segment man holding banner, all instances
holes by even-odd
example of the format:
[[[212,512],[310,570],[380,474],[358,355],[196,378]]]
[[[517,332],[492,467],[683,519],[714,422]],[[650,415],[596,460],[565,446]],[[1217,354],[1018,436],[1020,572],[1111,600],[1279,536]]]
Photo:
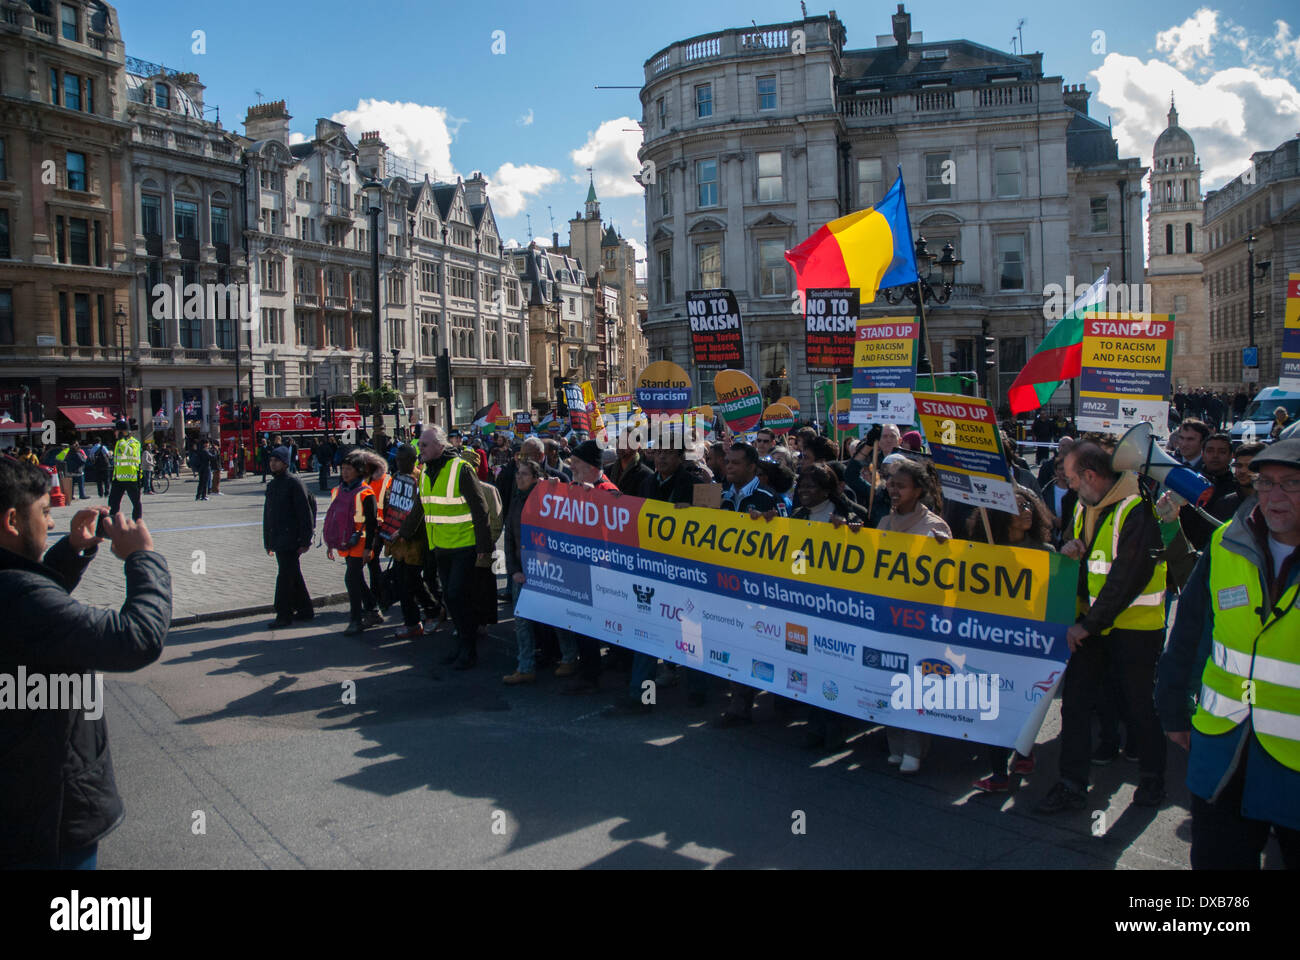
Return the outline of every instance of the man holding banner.
[[[1073,522],[1073,538],[1062,546],[1062,555],[1082,560],[1077,589],[1078,619],[1065,636],[1071,652],[1063,680],[1060,780],[1037,808],[1042,814],[1085,808],[1091,760],[1091,722],[1111,660],[1115,661],[1133,730],[1138,738],[1140,782],[1133,801],[1140,806],[1158,807],[1165,796],[1166,743],[1153,703],[1154,670],[1164,644],[1166,567],[1159,524],[1153,507],[1140,490],[1136,474],[1113,472],[1110,454],[1093,442],[1075,444],[1064,461],[1069,487],[1079,495]]]

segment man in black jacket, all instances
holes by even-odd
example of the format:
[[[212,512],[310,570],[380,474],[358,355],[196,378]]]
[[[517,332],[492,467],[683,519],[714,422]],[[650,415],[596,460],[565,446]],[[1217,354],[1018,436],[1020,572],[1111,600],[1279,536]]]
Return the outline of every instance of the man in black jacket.
[[[1231,439],[1228,434],[1216,433],[1204,442],[1202,449],[1200,474],[1213,485],[1213,493],[1205,509],[1222,523],[1232,519],[1242,502],[1231,466],[1232,460]],[[1218,525],[1211,524],[1189,504],[1183,506],[1179,513],[1179,519],[1186,538],[1197,551],[1204,550]]]
[[[646,480],[654,474],[654,469],[648,465],[642,453],[632,445],[632,430],[624,432],[617,447],[618,459],[608,472],[609,479],[617,485],[621,493],[634,496],[639,494]]]
[[[209,499],[209,494],[215,457],[209,448],[209,441],[203,440],[194,452],[194,468],[198,476],[198,480],[195,501],[205,501]]]
[[[281,445],[270,452],[268,462],[273,477],[266,490],[263,519],[263,540],[268,556],[275,556],[278,568],[274,599],[275,619],[267,625],[271,630],[286,627],[294,620],[307,621],[313,619],[314,613],[311,599],[300,568],[300,558],[311,546],[315,523],[312,497],[301,478],[288,472],[289,449]]]
[[[47,551],[47,535],[53,528],[45,473],[26,464],[0,460],[0,604],[6,612],[6,628],[0,632],[0,675],[7,681],[26,674],[26,689],[16,689],[32,708],[32,679],[43,674],[51,698],[58,689],[63,696],[39,709],[0,709],[0,867],[94,868],[99,841],[124,819],[124,809],[116,788],[102,709],[102,679],[93,675],[95,670],[129,671],[141,668],[159,658],[171,619],[171,581],[164,558],[156,553],[145,525],[120,514],[109,521],[105,507],[82,510],[73,516],[68,534]],[[102,541],[94,534],[101,515],[114,553],[125,561],[126,600],[119,610],[81,604],[69,597]]]

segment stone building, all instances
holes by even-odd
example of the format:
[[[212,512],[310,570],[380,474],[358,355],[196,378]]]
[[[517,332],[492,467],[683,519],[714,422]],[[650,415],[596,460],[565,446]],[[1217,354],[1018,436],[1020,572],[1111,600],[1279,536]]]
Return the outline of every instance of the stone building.
[[[1149,258],[1146,277],[1152,291],[1152,311],[1158,314],[1175,314],[1175,338],[1171,363],[1173,387],[1177,391],[1188,391],[1210,383],[1210,332],[1207,317],[1207,293],[1203,283],[1202,257],[1206,254],[1203,221],[1203,205],[1200,182],[1201,169],[1191,136],[1178,125],[1178,114],[1171,97],[1168,125],[1155,140],[1150,178],[1151,189],[1148,219],[1148,240]]]
[[[647,334],[651,360],[690,357],[684,291],[715,286],[735,289],[745,324],[747,369],[767,392],[791,392],[811,413],[814,378],[805,369],[803,321],[794,302],[794,278],[782,254],[832,219],[876,203],[902,170],[913,229],[937,258],[949,242],[961,264],[949,303],[926,307],[935,369],[973,369],[984,330],[997,340],[997,366],[981,385],[997,404],[1046,331],[1044,289],[1093,259],[1075,253],[1089,245],[1118,260],[1119,224],[1078,236],[1071,185],[1093,176],[1068,161],[1069,128],[1086,114],[1086,92],[1064,90],[1061,78],[1043,74],[1042,54],[1007,54],[967,40],[925,41],[900,3],[889,34],[875,36],[875,47],[846,50],[847,28],[833,13],[784,24],[733,29],[672,44],[645,63],[642,161],[654,165],[646,196],[649,266]],[[1140,277],[1140,165],[1100,156],[1113,166],[1086,189],[1109,189],[1114,214],[1120,210],[1115,180],[1126,180],[1125,241],[1131,279]],[[863,309],[866,316],[914,313],[908,301],[892,306],[882,296]],[[711,378],[696,374],[702,400],[712,398]]]
[[[1273,149],[1253,153],[1250,168],[1205,198],[1204,209],[1205,254],[1201,257],[1209,308],[1209,387],[1233,391],[1244,386],[1242,352],[1251,340],[1249,271],[1252,236],[1255,265],[1253,335],[1259,354],[1258,387],[1276,386],[1278,381],[1288,274],[1300,270],[1300,138],[1293,138]]]
[[[25,385],[39,406],[33,412],[53,422],[61,436],[68,437],[76,424],[61,412],[92,407],[101,414],[141,417],[140,407],[122,392],[123,381],[130,383],[135,349],[141,335],[131,303],[130,253],[134,231],[130,192],[130,140],[123,47],[116,9],[98,0],[53,3],[6,1],[0,5],[0,243],[0,410],[19,420],[17,403]]]

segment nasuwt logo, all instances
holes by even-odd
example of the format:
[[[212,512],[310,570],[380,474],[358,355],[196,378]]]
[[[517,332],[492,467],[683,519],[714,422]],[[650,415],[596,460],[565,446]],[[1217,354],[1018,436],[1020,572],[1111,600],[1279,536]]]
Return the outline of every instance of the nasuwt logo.
[[[857,644],[831,637],[814,634],[813,643],[814,649],[821,653],[847,660],[855,660],[857,655]]]

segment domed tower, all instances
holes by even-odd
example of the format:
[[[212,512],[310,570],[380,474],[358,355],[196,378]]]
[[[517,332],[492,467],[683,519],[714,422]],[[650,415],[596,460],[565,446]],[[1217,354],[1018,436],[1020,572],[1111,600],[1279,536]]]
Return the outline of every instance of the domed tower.
[[[1209,382],[1209,342],[1207,293],[1202,283],[1201,257],[1205,252],[1200,167],[1191,136],[1180,125],[1172,94],[1167,126],[1155,140],[1150,177],[1150,200],[1148,218],[1148,260],[1146,280],[1151,289],[1151,309],[1158,314],[1174,314],[1175,332],[1171,370],[1175,390],[1188,390]]]
[[[1193,260],[1192,255],[1204,252],[1200,233],[1202,222],[1201,170],[1191,136],[1178,123],[1178,114],[1172,96],[1167,128],[1156,139],[1150,176],[1149,250],[1152,271],[1167,272],[1176,265],[1163,259],[1177,256],[1180,267]]]

